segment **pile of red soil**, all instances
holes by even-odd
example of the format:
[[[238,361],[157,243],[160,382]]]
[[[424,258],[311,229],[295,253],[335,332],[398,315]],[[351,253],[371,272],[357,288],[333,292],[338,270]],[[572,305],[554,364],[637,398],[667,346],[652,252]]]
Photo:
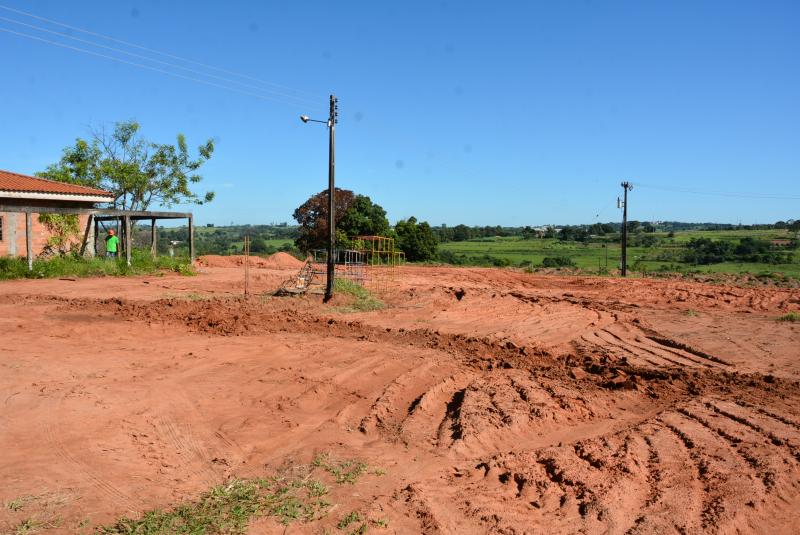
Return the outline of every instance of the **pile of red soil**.
[[[265,258],[254,256],[250,256],[250,266],[255,268],[276,269],[298,269],[303,266],[303,262],[289,254],[284,252],[279,252]],[[244,266],[246,256],[242,255],[220,256],[222,255],[205,255],[197,258],[198,264],[205,267],[239,267]]]
[[[272,255],[271,255],[265,259],[258,259],[262,262],[258,265],[261,267],[276,269],[298,269],[303,266],[304,262],[285,252],[278,252]]]

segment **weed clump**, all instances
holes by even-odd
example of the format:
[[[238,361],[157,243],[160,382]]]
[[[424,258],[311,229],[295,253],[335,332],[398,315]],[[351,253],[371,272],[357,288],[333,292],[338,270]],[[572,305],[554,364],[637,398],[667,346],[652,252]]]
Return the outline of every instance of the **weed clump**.
[[[792,311],[788,313],[781,316],[777,318],[777,321],[784,322],[800,322],[800,312]]]
[[[346,307],[337,307],[338,310],[344,312],[362,312],[378,310],[385,308],[385,304],[368,290],[362,286],[348,279],[338,278],[334,282],[334,290],[339,293],[351,296],[353,299],[353,303]]]
[[[319,481],[307,477],[291,479],[277,477],[262,479],[234,479],[227,483],[213,488],[194,502],[184,504],[167,511],[156,510],[148,512],[138,519],[124,518],[109,526],[101,527],[97,532],[105,534],[140,534],[144,535],[170,533],[188,534],[203,533],[245,533],[250,519],[260,516],[270,516],[286,526],[295,521],[307,522],[318,519],[327,514],[331,504],[325,497],[329,492],[327,487]]]
[[[328,453],[324,453],[317,456],[313,461],[313,466],[321,468],[333,476],[337,484],[355,484],[359,478],[367,472],[368,468],[367,464],[354,459],[344,460],[339,460],[333,459]]]
[[[155,510],[147,512],[138,518],[123,518],[110,525],[97,528],[94,532],[107,535],[116,534],[157,535],[166,534],[246,534],[250,520],[261,517],[269,517],[286,526],[294,522],[309,522],[323,519],[333,508],[331,501],[331,489],[335,485],[354,485],[369,469],[366,463],[353,459],[338,460],[325,453],[316,456],[311,464],[296,467],[290,472],[291,476],[250,479],[235,478],[222,485],[216,486],[193,501],[187,502],[168,510]],[[366,533],[369,524],[355,511],[339,521],[339,529],[348,529],[348,533]],[[376,526],[382,527],[389,524],[384,520],[373,522]],[[353,531],[351,524],[358,524]]]

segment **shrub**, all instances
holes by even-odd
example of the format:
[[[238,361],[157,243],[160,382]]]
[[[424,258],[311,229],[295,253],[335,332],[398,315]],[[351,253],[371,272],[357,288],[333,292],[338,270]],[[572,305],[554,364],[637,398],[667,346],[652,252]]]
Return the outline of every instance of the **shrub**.
[[[545,257],[542,261],[541,265],[548,268],[571,267],[577,267],[575,263],[571,257],[565,256],[558,256],[554,257]]]
[[[131,266],[127,265],[124,258],[110,259],[102,257],[88,258],[71,254],[45,259],[34,259],[32,271],[28,271],[26,258],[0,258],[0,279],[77,277],[134,275],[153,273],[166,270],[186,275],[195,275],[194,267],[189,263],[187,258],[175,257],[160,257],[153,259],[148,251],[138,250],[133,250]]]

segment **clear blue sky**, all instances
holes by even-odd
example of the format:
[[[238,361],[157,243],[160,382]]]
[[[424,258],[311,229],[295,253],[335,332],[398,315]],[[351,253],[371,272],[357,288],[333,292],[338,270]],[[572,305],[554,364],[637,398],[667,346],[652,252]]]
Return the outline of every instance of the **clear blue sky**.
[[[277,91],[312,99],[314,106],[258,98],[0,32],[0,118],[0,168],[26,173],[38,172],[59,158],[61,149],[86,133],[87,126],[136,118],[147,137],[166,143],[182,131],[194,147],[210,136],[217,140],[217,152],[204,168],[205,186],[218,192],[215,202],[195,209],[199,223],[262,223],[291,220],[291,212],[311,194],[326,188],[327,140],[324,125],[303,125],[297,118],[301,112],[324,119],[331,90],[340,97],[341,120],[337,130],[337,185],[368,195],[387,209],[391,222],[413,215],[434,224],[550,224],[618,220],[619,180],[715,192],[761,192],[780,196],[766,199],[701,195],[636,188],[631,195],[631,219],[761,223],[800,216],[800,3],[794,1],[464,2],[459,1],[349,2],[311,1],[256,2],[0,0],[2,5],[291,88]],[[139,62],[145,61],[0,20],[2,27]],[[116,47],[123,46],[0,9],[0,16]],[[147,64],[189,76],[200,76],[159,64]],[[178,60],[126,48],[171,63]]]

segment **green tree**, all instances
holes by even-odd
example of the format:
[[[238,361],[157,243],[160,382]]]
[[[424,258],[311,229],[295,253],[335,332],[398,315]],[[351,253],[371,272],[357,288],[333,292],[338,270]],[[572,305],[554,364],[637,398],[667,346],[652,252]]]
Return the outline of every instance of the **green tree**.
[[[312,196],[294,211],[293,216],[300,226],[299,236],[295,241],[296,246],[304,253],[314,249],[321,249],[327,247],[328,235],[328,191],[327,189]],[[352,191],[336,188],[334,197],[335,207],[335,224],[338,228],[340,222],[354,202],[355,197]],[[337,237],[337,241],[347,237],[340,233]]]
[[[59,161],[37,175],[43,178],[101,188],[114,193],[113,207],[121,209],[132,210],[146,210],[152,204],[169,207],[178,204],[201,204],[212,201],[215,193],[209,192],[199,195],[191,189],[203,179],[196,171],[213,155],[214,143],[212,139],[198,147],[197,158],[191,158],[184,135],[178,133],[175,145],[154,143],[143,138],[139,133],[140,125],[134,121],[115,123],[113,131],[109,133],[103,128],[91,130],[91,140],[78,138],[73,146],[65,148]]]
[[[341,218],[337,224],[337,231],[341,231],[347,238],[351,240],[357,236],[388,236],[389,232],[389,223],[386,217],[386,211],[379,205],[371,201],[370,197],[362,195],[356,195],[352,203]]]
[[[407,260],[412,261],[424,261],[436,258],[438,241],[430,226],[427,222],[417,223],[416,218],[410,217],[409,219],[398,221],[395,227],[395,232],[398,248],[405,253]]]

